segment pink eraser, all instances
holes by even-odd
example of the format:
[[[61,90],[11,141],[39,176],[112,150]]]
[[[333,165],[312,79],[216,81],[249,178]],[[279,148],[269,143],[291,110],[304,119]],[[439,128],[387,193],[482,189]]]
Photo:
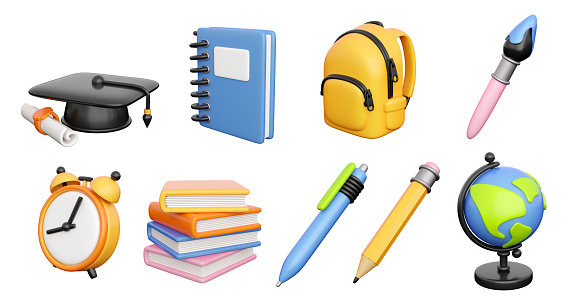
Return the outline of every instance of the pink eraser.
[[[426,162],[428,163],[424,164],[432,168],[439,174],[440,174],[440,169],[435,163],[431,162]]]

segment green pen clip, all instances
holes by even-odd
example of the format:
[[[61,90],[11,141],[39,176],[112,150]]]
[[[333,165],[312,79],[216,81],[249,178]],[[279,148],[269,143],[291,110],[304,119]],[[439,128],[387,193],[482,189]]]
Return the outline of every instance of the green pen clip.
[[[320,201],[316,207],[320,210],[325,210],[330,203],[356,168],[356,165],[353,163],[349,163],[343,170],[330,187]]]

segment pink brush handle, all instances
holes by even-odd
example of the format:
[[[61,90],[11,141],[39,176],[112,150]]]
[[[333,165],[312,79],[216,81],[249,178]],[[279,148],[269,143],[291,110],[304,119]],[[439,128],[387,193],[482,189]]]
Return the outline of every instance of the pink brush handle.
[[[492,77],[486,89],[477,106],[469,124],[467,132],[467,137],[470,139],[474,138],[480,131],[488,119],[490,115],[500,98],[503,92],[506,87],[506,85],[498,81],[493,78]]]

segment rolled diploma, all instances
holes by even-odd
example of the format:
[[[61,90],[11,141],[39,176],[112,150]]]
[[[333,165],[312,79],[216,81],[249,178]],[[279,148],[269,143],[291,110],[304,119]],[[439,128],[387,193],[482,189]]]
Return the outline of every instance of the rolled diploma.
[[[53,139],[63,146],[67,147],[71,146],[75,144],[78,138],[77,133],[61,123],[50,116],[47,118],[41,121],[41,129],[48,135]],[[26,103],[21,107],[21,113],[23,117],[31,123],[34,124],[33,114],[39,109]]]

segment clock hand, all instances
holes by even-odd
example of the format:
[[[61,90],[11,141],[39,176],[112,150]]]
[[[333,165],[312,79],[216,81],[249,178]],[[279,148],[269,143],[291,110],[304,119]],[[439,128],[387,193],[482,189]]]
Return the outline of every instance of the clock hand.
[[[73,226],[72,223],[79,209],[83,199],[82,197],[78,197],[76,203],[74,207],[67,223],[72,225],[73,227],[74,229],[74,224]]]
[[[76,225],[74,224],[70,224],[66,222],[60,227],[59,227],[47,230],[46,233],[47,234],[51,234],[64,231],[69,231],[72,229],[76,228]]]
[[[82,202],[83,198],[79,196],[76,202],[68,221],[63,223],[61,227],[53,228],[46,231],[46,234],[51,234],[64,231],[69,231],[72,229],[76,228],[76,225],[72,223],[79,209]]]
[[[62,227],[58,227],[56,228],[50,229],[46,231],[46,234],[51,234],[63,231],[63,228]]]

